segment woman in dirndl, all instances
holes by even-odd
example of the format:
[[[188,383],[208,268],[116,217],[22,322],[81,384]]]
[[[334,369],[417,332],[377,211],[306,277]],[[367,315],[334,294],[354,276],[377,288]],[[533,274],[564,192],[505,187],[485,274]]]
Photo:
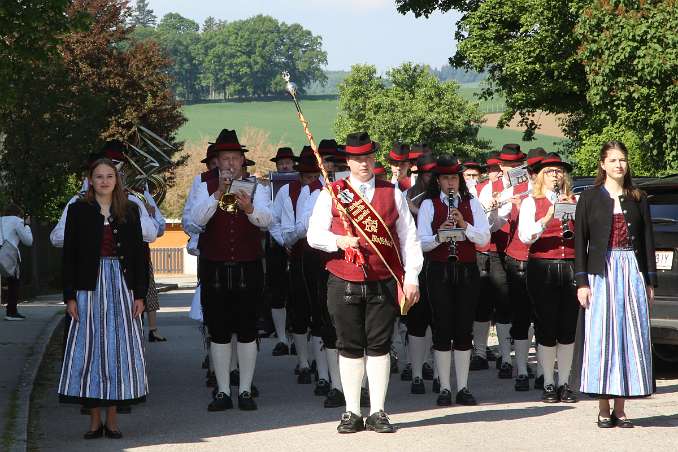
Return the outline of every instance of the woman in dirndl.
[[[90,439],[106,436],[110,438],[122,438],[117,423],[117,407],[144,401],[147,393],[147,380],[143,346],[143,330],[140,317],[144,309],[143,301],[148,289],[148,265],[144,251],[138,207],[127,200],[122,187],[120,177],[112,161],[101,158],[93,163],[89,172],[90,188],[83,198],[69,206],[66,222],[63,253],[63,291],[68,313],[73,318],[68,333],[58,392],[62,402],[81,404],[90,409],[90,427],[83,437]],[[100,409],[106,407],[106,420],[103,424]]]
[[[654,392],[650,332],[649,312],[657,282],[653,230],[647,196],[633,185],[626,146],[619,141],[610,141],[603,145],[600,155],[598,173],[594,187],[581,195],[576,209],[576,276],[578,301],[585,310],[585,331],[580,391],[599,397],[598,426],[602,428],[618,427],[627,428],[634,426],[625,414],[625,399],[649,396]],[[615,401],[610,413],[610,399]]]

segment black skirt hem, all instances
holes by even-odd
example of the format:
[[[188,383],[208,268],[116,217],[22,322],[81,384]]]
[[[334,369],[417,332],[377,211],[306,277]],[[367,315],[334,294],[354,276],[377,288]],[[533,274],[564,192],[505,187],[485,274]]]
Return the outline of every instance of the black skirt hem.
[[[641,399],[650,397],[654,395],[654,392],[649,394],[643,395],[636,395],[632,396],[624,395],[602,394],[594,393],[587,393],[581,392],[584,394],[593,399],[604,400],[617,399]]]
[[[102,399],[74,396],[70,396],[59,394],[59,402],[67,404],[76,404],[81,405],[87,408],[105,407],[114,406],[125,406],[138,404],[146,402],[146,396],[141,396],[143,397],[133,399],[115,400]]]

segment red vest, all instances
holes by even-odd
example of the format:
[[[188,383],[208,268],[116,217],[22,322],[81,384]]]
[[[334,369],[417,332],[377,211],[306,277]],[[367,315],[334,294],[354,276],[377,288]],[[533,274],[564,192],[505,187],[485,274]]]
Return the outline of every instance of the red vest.
[[[218,208],[208,222],[204,232],[200,234],[198,246],[201,257],[212,261],[231,262],[247,262],[254,261],[262,257],[263,252],[261,244],[262,234],[261,230],[250,222],[243,210],[238,210],[237,214],[229,214]],[[219,177],[207,179],[207,192],[211,195],[217,190],[219,183]]]
[[[519,217],[519,208],[512,204],[512,209],[508,220],[509,228],[509,243],[506,249],[506,254],[519,261],[527,261],[529,253],[529,246],[525,244],[520,240],[518,235]],[[518,185],[514,189],[514,194],[518,194],[526,192],[529,186],[527,181]]]
[[[398,188],[403,192],[407,190],[412,187],[411,180],[411,179],[408,175],[408,177],[398,180]]]
[[[547,224],[545,229],[539,239],[530,246],[529,255],[530,258],[544,259],[575,259],[574,239],[566,240],[562,239],[562,221],[553,217]],[[535,198],[536,211],[535,212],[535,221],[544,217],[552,204],[547,198]],[[570,230],[574,232],[574,222],[568,220]]]
[[[460,263],[476,263],[476,258],[475,248],[473,243],[467,239],[457,243],[457,255]],[[447,219],[448,212],[448,208],[438,196],[433,199],[434,214],[431,226],[433,232],[435,233],[443,222]],[[446,243],[442,243],[424,255],[433,262],[446,262],[449,254],[449,245]],[[461,201],[458,208],[466,222],[472,225],[474,220],[469,198],[464,197]]]
[[[373,251],[371,246],[360,236],[359,241],[359,248],[366,260],[367,279],[359,267],[354,264],[344,260],[344,253],[342,249],[331,255],[326,265],[327,270],[336,276],[344,280],[356,282],[369,281],[378,281],[392,278],[393,276],[377,255]],[[370,203],[373,208],[381,217],[388,228],[393,238],[393,244],[400,251],[399,239],[396,229],[396,221],[398,217],[398,211],[395,203],[394,194],[395,186],[388,182],[376,179],[374,195]],[[332,208],[332,219],[330,231],[337,235],[347,235],[338,212],[333,203]]]
[[[495,252],[504,253],[509,242],[509,231],[510,227],[508,223],[507,223],[502,226],[502,228],[492,233],[490,241],[485,247],[476,247],[477,250],[481,252]],[[492,183],[492,193],[502,192],[504,189],[502,177]],[[478,188],[479,197],[482,188]]]
[[[478,196],[479,197],[482,190],[489,182],[489,179],[486,179],[481,182],[475,185],[475,189]]]
[[[201,182],[205,182],[210,179],[219,177],[219,169],[217,168],[213,168],[215,169],[211,170],[201,173]]]

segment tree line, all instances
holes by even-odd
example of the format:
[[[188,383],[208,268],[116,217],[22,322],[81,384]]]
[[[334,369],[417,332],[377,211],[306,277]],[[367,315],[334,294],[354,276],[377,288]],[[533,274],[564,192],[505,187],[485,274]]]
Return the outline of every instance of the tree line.
[[[131,36],[137,42],[156,41],[172,62],[168,72],[173,80],[173,90],[179,98],[192,101],[206,98],[261,97],[277,95],[284,91],[284,82],[281,77],[281,71],[288,71],[302,91],[314,83],[323,83],[328,79],[322,69],[327,63],[327,54],[322,48],[322,39],[300,25],[281,22],[270,16],[258,15],[247,19],[228,22],[208,17],[202,25],[177,13],[168,13],[158,21],[148,8],[147,1],[139,0],[131,20],[135,28]]]

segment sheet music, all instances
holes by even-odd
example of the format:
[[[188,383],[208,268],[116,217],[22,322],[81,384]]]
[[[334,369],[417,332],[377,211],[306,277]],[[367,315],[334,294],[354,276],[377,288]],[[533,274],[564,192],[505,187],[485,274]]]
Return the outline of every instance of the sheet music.
[[[507,173],[509,180],[511,186],[515,186],[521,183],[529,181],[529,174],[528,176],[527,166],[521,166],[514,168],[510,169]]]
[[[228,193],[236,193],[240,191],[244,191],[246,193],[252,198],[254,194],[257,184],[258,183],[243,179],[237,179],[232,181]]]
[[[554,217],[557,219],[561,219],[566,218],[570,220],[575,220],[576,204],[572,203],[557,202],[554,206]]]

